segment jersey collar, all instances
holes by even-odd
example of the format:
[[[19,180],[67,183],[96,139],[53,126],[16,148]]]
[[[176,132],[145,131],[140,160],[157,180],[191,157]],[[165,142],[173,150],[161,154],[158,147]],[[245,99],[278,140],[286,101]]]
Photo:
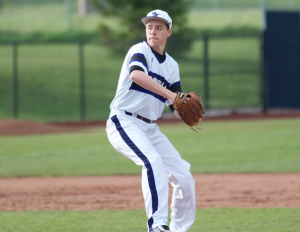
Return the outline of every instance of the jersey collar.
[[[151,48],[152,53],[153,53],[160,64],[164,62],[166,59],[166,53],[164,50],[163,55],[160,54],[153,49],[151,47],[147,42],[146,40],[147,45]]]

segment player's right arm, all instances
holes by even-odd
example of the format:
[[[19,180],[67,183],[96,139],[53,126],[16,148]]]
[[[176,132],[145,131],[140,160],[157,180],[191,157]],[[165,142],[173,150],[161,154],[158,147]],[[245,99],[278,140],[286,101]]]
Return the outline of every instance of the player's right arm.
[[[172,103],[174,102],[176,95],[176,94],[161,85],[154,80],[148,74],[148,66],[150,63],[149,51],[145,45],[141,43],[136,45],[132,48],[130,52],[129,65],[129,76],[132,81],[143,88],[155,93],[165,98],[166,98]]]
[[[173,103],[177,95],[177,94],[172,92],[161,85],[154,80],[148,75],[144,72],[139,70],[135,70],[130,73],[130,77],[132,81],[144,88],[161,96],[168,99],[171,103]]]

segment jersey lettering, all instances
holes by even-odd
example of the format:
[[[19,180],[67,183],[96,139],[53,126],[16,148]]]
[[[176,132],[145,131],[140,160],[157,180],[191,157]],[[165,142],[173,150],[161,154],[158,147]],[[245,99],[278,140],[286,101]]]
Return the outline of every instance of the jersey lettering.
[[[152,78],[153,79],[160,84],[166,88],[170,86],[170,83],[162,76],[153,72],[149,71],[149,74]]]

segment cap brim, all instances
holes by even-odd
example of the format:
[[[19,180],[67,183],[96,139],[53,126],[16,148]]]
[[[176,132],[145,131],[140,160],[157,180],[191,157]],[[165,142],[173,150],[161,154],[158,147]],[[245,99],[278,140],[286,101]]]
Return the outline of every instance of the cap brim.
[[[169,25],[169,22],[168,21],[164,19],[159,17],[147,16],[148,17],[143,17],[141,20],[145,26],[147,22],[152,19],[160,20],[164,22],[168,25]]]

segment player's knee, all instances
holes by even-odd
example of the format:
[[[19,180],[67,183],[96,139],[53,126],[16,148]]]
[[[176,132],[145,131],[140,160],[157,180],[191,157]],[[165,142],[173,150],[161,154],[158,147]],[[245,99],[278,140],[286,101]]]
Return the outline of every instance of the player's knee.
[[[188,189],[190,192],[190,190],[195,188],[195,182],[190,172],[189,172],[184,175],[180,176],[178,179],[178,181],[182,189]]]

